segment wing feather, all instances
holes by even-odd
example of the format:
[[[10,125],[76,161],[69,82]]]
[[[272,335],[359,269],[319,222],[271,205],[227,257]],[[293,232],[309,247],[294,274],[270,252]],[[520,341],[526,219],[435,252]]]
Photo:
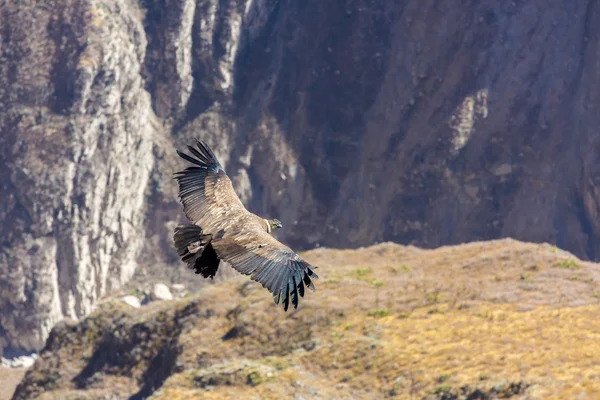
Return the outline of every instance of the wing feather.
[[[186,217],[193,223],[202,227],[204,231],[217,231],[225,227],[235,214],[248,213],[234,190],[229,178],[211,149],[203,141],[196,141],[196,147],[187,146],[192,156],[179,151],[176,153],[181,157],[194,165],[174,174],[179,186],[179,198],[183,205]]]
[[[291,295],[292,303],[295,309],[297,308],[298,304],[298,294],[296,281],[295,276],[295,274],[292,274],[290,278],[290,283],[292,286],[292,290]]]
[[[304,297],[304,285],[300,284],[297,285],[298,289],[298,294],[301,296],[299,297]],[[301,280],[300,281],[301,283]]]
[[[299,298],[304,296],[304,285],[314,291],[314,285],[312,280],[318,278],[317,274],[313,271],[314,267],[300,258],[297,254],[274,238],[258,225],[248,224],[244,225],[249,229],[217,239],[213,239],[212,244],[219,258],[231,264],[234,269],[243,274],[250,275],[252,280],[257,281],[273,295],[276,305],[281,301],[286,312],[291,303],[297,309]]]

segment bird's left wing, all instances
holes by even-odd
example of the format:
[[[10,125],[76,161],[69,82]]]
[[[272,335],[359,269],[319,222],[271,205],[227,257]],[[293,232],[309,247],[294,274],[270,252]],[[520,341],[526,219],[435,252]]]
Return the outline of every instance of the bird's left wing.
[[[252,223],[240,232],[217,239],[213,239],[212,244],[219,258],[229,263],[240,273],[251,276],[251,279],[258,282],[272,293],[276,304],[281,301],[286,312],[291,301],[292,305],[297,308],[299,297],[304,297],[304,285],[314,291],[314,285],[312,279],[318,278],[311,265],[302,259],[288,247],[278,241],[268,233],[258,227],[254,228]]]
[[[180,157],[193,164],[184,170],[176,173],[175,177],[179,185],[179,197],[184,207],[184,212],[187,218],[193,223],[200,226],[205,230],[212,228],[217,229],[223,228],[238,216],[246,214],[246,210],[236,193],[229,178],[213,152],[205,142],[198,140],[195,147],[188,146],[191,155],[177,151]]]

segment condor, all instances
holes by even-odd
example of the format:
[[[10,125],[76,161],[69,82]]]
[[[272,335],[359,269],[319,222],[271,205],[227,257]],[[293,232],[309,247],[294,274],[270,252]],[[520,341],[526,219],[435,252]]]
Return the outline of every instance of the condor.
[[[196,141],[196,147],[187,146],[191,155],[176,151],[179,156],[193,165],[175,174],[179,187],[179,198],[183,206],[185,215],[192,224],[180,225],[174,229],[174,243],[180,257],[196,274],[200,274],[205,278],[214,278],[221,260],[228,263],[241,274],[250,275],[251,279],[258,282],[272,294],[276,304],[282,303],[284,310],[287,311],[290,303],[297,309],[299,297],[303,297],[305,286],[314,291],[313,279],[318,278],[314,271],[314,267],[303,260],[292,250],[275,239],[271,234],[272,230],[283,227],[279,220],[262,218],[248,211],[244,206],[235,192],[229,178],[210,147],[204,141]]]

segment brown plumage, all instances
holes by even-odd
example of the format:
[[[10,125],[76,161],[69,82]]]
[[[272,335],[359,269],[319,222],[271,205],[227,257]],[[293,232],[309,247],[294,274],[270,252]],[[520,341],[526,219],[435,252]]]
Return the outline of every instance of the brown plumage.
[[[179,255],[197,274],[201,274],[205,278],[214,278],[221,260],[228,262],[240,273],[248,275],[272,293],[276,304],[281,301],[286,312],[291,302],[296,309],[299,297],[304,297],[304,286],[314,291],[312,280],[319,277],[313,271],[314,267],[303,260],[294,252],[271,236],[272,229],[281,228],[281,223],[275,219],[267,220],[249,212],[240,201],[225,171],[208,145],[202,141],[196,141],[196,147],[187,146],[191,155],[177,151],[178,155],[194,165],[174,174],[179,186],[179,198],[183,205],[185,215],[193,223],[175,228],[174,243]]]

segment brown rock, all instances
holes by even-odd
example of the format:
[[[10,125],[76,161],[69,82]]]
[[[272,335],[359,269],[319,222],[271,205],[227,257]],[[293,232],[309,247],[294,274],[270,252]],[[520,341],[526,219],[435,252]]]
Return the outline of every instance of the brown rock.
[[[53,325],[63,317],[79,318],[90,311],[98,298],[126,282],[139,266],[179,264],[171,244],[172,224],[183,219],[171,173],[184,165],[173,152],[198,136],[213,145],[245,202],[253,212],[280,219],[285,227],[279,238],[296,248],[364,245],[387,240],[430,247],[461,242],[502,237],[553,243],[586,259],[600,257],[600,172],[597,58],[599,43],[600,9],[588,0],[565,2],[531,1],[427,4],[419,1],[347,2],[342,10],[337,3],[312,0],[297,2],[189,0],[149,1],[103,0],[25,1],[5,3],[0,9],[0,319],[1,344],[21,349],[38,349]]]

